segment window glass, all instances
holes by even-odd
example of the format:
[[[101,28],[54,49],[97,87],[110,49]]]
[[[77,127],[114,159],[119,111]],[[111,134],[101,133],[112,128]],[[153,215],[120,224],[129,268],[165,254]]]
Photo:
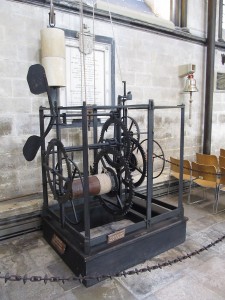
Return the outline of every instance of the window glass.
[[[219,40],[221,40],[225,41],[225,0],[220,0],[219,15],[219,31],[218,36]]]
[[[104,2],[109,3],[110,6],[113,5],[119,6],[125,8],[126,8],[142,13],[148,13],[152,14],[152,11],[151,6],[146,2],[151,2],[153,1],[137,0],[101,0],[96,2]]]
[[[114,13],[140,20],[146,22],[168,27],[174,29],[174,24],[170,21],[171,9],[171,0],[97,0],[96,3],[97,8],[105,10],[109,10]]]
[[[144,1],[151,9],[155,15],[164,19],[169,20],[170,20],[171,0],[145,0]]]
[[[122,0],[124,1],[118,0],[108,0],[110,3],[124,7],[128,7],[128,8],[142,12],[151,12],[151,11],[148,6],[145,2],[144,0]]]
[[[225,39],[225,0],[223,0],[222,7],[222,38]]]

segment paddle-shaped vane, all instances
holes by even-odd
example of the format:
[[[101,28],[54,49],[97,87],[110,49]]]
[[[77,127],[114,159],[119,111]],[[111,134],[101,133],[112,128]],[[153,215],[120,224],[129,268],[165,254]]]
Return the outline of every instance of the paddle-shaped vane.
[[[47,92],[48,99],[49,101],[50,109],[52,116],[44,134],[40,137],[35,135],[30,136],[27,140],[23,148],[23,154],[26,160],[28,161],[32,161],[35,157],[40,147],[42,142],[47,135],[51,129],[54,123],[56,116],[56,115],[50,93],[50,89],[48,85],[47,78],[45,72],[45,70],[43,66],[39,64],[35,64],[35,65],[30,66],[27,76],[27,80],[31,93],[35,94],[37,95],[42,93]]]

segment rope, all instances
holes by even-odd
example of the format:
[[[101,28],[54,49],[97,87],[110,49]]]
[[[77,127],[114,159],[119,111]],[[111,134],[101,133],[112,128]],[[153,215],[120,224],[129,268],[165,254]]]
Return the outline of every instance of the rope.
[[[83,54],[80,50],[80,57],[81,73],[81,101],[83,97],[83,66],[82,61],[83,57]],[[80,0],[80,34],[83,32],[83,2],[84,1]],[[79,36],[79,44],[80,42],[80,35]]]
[[[84,77],[84,100],[86,103],[87,99],[86,80],[86,65],[84,49],[85,45],[84,44],[84,30],[83,13],[83,0],[80,0],[80,32],[79,41],[80,45],[81,61],[81,99],[83,96],[83,75]],[[83,71],[82,73],[82,69],[83,67]],[[81,50],[82,48],[82,52]]]
[[[94,75],[94,80],[93,78],[94,82],[94,104],[96,104],[96,76],[95,78],[96,70],[96,66],[95,62],[96,64],[95,57],[95,13],[94,0],[93,1],[92,17],[93,29],[93,63],[94,71],[93,69]]]
[[[96,92],[96,80],[95,76],[96,70],[95,47],[95,13],[94,0],[92,0],[92,21],[93,25],[92,38],[90,32],[89,30],[88,32],[88,27],[85,27],[84,20],[83,4],[83,0],[80,0],[80,30],[79,43],[81,67],[81,99],[83,96],[83,85],[84,87],[84,99],[86,103],[87,101],[87,86],[86,65],[86,56],[87,54],[91,54],[92,51],[93,53],[93,86],[94,102],[95,104]]]
[[[117,45],[115,42],[115,50],[118,64],[119,72],[121,80],[121,82],[123,82],[122,73],[121,69],[119,56],[118,51]],[[110,7],[109,0],[107,0],[109,14],[111,26],[113,35],[113,39],[116,40],[115,38],[115,34],[114,29],[112,18]]]

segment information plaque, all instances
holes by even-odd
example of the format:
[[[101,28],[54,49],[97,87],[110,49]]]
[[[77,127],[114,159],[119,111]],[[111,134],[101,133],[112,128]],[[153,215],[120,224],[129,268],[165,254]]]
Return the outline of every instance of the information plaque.
[[[219,91],[225,91],[225,73],[221,73],[217,72],[216,81],[216,90]]]
[[[95,36],[95,41],[93,41],[93,49],[90,54],[85,54],[80,51],[80,45],[78,33],[73,32],[73,37],[71,33],[66,32],[66,87],[62,89],[60,96],[60,104],[64,106],[80,106],[85,100],[88,105],[111,105],[115,103],[115,52],[113,39],[107,37]]]

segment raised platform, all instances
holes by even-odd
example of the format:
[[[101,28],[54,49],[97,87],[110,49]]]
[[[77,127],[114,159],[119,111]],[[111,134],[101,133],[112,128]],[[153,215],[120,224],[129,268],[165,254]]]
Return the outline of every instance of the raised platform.
[[[108,215],[101,206],[95,206],[91,213],[92,217],[96,215],[97,222],[92,218],[93,221],[91,225],[90,236],[90,248],[88,254],[85,248],[85,238],[82,242],[83,230],[83,224],[78,225],[76,230],[80,231],[80,235],[75,234],[66,224],[63,229],[57,218],[50,211],[43,219],[43,231],[44,237],[53,248],[76,275],[88,276],[107,275],[112,275],[127,269],[155,256],[184,242],[186,237],[186,223],[187,219],[185,217],[181,218],[176,216],[167,218],[161,221],[155,222],[149,227],[140,219],[131,213],[129,213],[122,219],[115,220],[112,216]],[[96,278],[91,280],[84,280],[84,285],[88,287],[98,282]],[[112,236],[116,241],[109,240]],[[100,214],[102,223],[99,220]],[[154,214],[157,218],[158,213]]]

